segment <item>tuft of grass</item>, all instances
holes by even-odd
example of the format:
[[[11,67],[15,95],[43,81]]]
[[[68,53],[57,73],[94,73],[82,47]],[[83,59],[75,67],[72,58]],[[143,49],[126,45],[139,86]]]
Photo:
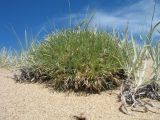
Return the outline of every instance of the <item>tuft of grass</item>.
[[[10,49],[8,49],[4,47],[0,49],[0,67],[3,68],[10,68],[16,65],[17,64],[16,59],[17,59],[16,56],[16,52]]]
[[[123,68],[125,60],[124,55],[120,52],[122,51],[119,45],[119,41],[114,37],[108,33],[104,32],[98,32],[86,30],[62,30],[61,32],[55,33],[50,34],[40,45],[32,47],[28,55],[28,61],[32,69],[37,69],[46,73],[52,78],[51,86],[58,90],[69,90],[71,89],[77,91],[82,90],[92,92],[99,92],[107,89],[111,89],[116,86],[120,85],[121,80],[120,79],[124,74]],[[120,72],[119,77],[116,73]]]
[[[137,107],[141,107],[143,110],[140,112],[147,112],[149,111],[154,112],[148,106],[160,109],[158,107],[150,103],[146,102],[142,100],[141,99],[146,97],[152,99],[160,101],[160,86],[159,82],[160,78],[159,74],[160,68],[160,54],[159,49],[160,51],[160,45],[159,41],[158,41],[156,46],[153,46],[152,43],[152,36],[157,27],[160,25],[160,22],[158,22],[158,23],[151,27],[149,32],[144,40],[144,44],[143,46],[139,46],[136,44],[135,43],[133,38],[131,44],[132,42],[133,53],[130,52],[129,49],[128,41],[125,39],[125,44],[124,50],[126,50],[128,55],[125,66],[124,66],[126,69],[126,71],[131,78],[130,78],[123,82],[122,86],[121,87],[120,100],[122,103],[121,107],[120,105],[120,110],[125,113],[128,114],[127,106],[128,104],[131,108],[131,110],[135,110]],[[150,78],[145,78],[145,73],[147,68],[148,60],[152,60],[153,61],[152,68],[149,69],[152,69],[153,67],[153,72]],[[122,43],[121,47],[123,45]]]
[[[5,48],[2,48],[0,51],[0,65],[1,67],[5,66],[8,62],[9,57],[8,52]]]

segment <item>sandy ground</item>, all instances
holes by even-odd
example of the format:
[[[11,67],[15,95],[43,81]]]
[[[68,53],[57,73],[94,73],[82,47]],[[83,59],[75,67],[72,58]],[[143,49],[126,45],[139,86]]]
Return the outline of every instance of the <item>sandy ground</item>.
[[[116,96],[117,91],[111,91],[105,92],[99,95],[79,96],[76,95],[71,93],[69,95],[65,93],[60,93],[54,92],[54,93],[49,90],[42,85],[34,84],[24,84],[16,83],[9,77],[12,77],[12,73],[7,70],[1,69],[0,70],[0,120],[74,120],[73,116],[78,115],[82,113],[86,116],[87,120],[159,120],[160,118],[160,114],[150,113],[152,112],[145,113],[133,112],[132,111],[133,115],[126,115],[120,112],[119,113],[118,107],[119,109],[120,104],[117,100],[117,94]],[[112,93],[111,95],[109,94]]]

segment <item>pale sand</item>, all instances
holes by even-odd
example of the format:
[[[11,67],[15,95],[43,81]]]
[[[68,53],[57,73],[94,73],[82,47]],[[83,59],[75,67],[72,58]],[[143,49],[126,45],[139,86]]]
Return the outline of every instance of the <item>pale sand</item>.
[[[6,76],[12,76],[12,73],[6,70],[2,69],[0,69],[0,120],[75,120],[72,116],[81,114],[82,112],[86,116],[87,120],[159,120],[160,118],[160,114],[155,114],[150,112],[146,113],[131,112],[135,115],[126,115],[120,112],[119,113],[118,107],[119,109],[120,104],[117,100],[117,94],[116,96],[117,91],[113,91],[112,95],[109,94],[112,92],[105,92],[100,95],[96,94],[97,95],[90,95],[86,97],[84,96],[78,96],[72,93],[68,95],[65,93],[59,93],[55,92],[53,93],[46,88],[42,85],[34,84],[25,84],[15,83],[14,80]]]

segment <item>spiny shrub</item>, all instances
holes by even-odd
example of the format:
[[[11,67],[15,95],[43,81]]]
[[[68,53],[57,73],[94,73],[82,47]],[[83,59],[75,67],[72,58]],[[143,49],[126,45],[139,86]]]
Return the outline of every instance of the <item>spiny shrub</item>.
[[[117,39],[111,35],[105,32],[97,32],[86,30],[64,30],[57,33],[53,33],[48,36],[45,41],[44,41],[32,51],[30,53],[29,57],[29,61],[32,66],[32,69],[39,69],[44,71],[53,79],[49,80],[52,81],[52,87],[58,90],[67,90],[71,89],[77,91],[81,90],[84,91],[95,92],[99,92],[107,89],[111,89],[121,84],[121,78],[126,77],[123,69],[123,65],[125,60],[121,52],[121,48],[119,47],[119,43]]]

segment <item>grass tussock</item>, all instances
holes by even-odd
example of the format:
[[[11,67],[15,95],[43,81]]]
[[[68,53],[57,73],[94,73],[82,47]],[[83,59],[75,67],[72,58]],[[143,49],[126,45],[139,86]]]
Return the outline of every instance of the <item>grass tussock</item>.
[[[125,76],[125,71],[124,73],[123,67],[125,59],[121,51],[122,51],[119,45],[119,41],[111,35],[105,32],[97,32],[86,30],[64,30],[57,33],[50,34],[41,44],[30,51],[28,60],[31,66],[31,69],[34,69],[44,71],[48,75],[50,79],[48,80],[51,86],[57,90],[63,91],[68,90],[82,91],[93,92],[98,92],[103,91],[108,89],[112,89],[120,85],[121,81]],[[21,72],[22,73],[23,69]]]
[[[1,48],[0,51],[0,67],[3,68],[11,68],[17,65],[18,63],[17,64],[17,59],[16,52],[14,50],[8,49],[7,50],[4,46],[4,48]]]
[[[154,105],[143,100],[143,98],[147,98],[159,101],[160,99],[160,83],[159,85],[160,78],[159,73],[160,75],[160,43],[158,40],[157,43],[154,47],[152,44],[152,36],[154,32],[160,24],[160,21],[153,26],[152,25],[149,32],[146,36],[144,40],[144,45],[140,47],[136,44],[135,43],[133,39],[132,41],[132,45],[134,50],[133,54],[130,55],[128,54],[127,60],[125,65],[126,71],[130,77],[129,77],[122,83],[120,97],[119,97],[122,104],[120,107],[120,110],[126,114],[130,114],[127,109],[128,107],[132,109],[130,110],[141,112],[148,112],[148,111],[156,113],[156,112],[150,109],[150,107],[160,109],[160,108]],[[145,77],[146,75],[144,74],[149,74],[145,71],[147,71],[148,62],[150,59],[153,63],[152,64],[152,68],[148,68],[151,69],[153,69],[152,75],[147,78]],[[137,110],[134,109],[141,108],[141,111]],[[125,46],[126,51],[129,51],[127,46],[126,48]],[[128,41],[126,40],[125,44],[128,44]]]

